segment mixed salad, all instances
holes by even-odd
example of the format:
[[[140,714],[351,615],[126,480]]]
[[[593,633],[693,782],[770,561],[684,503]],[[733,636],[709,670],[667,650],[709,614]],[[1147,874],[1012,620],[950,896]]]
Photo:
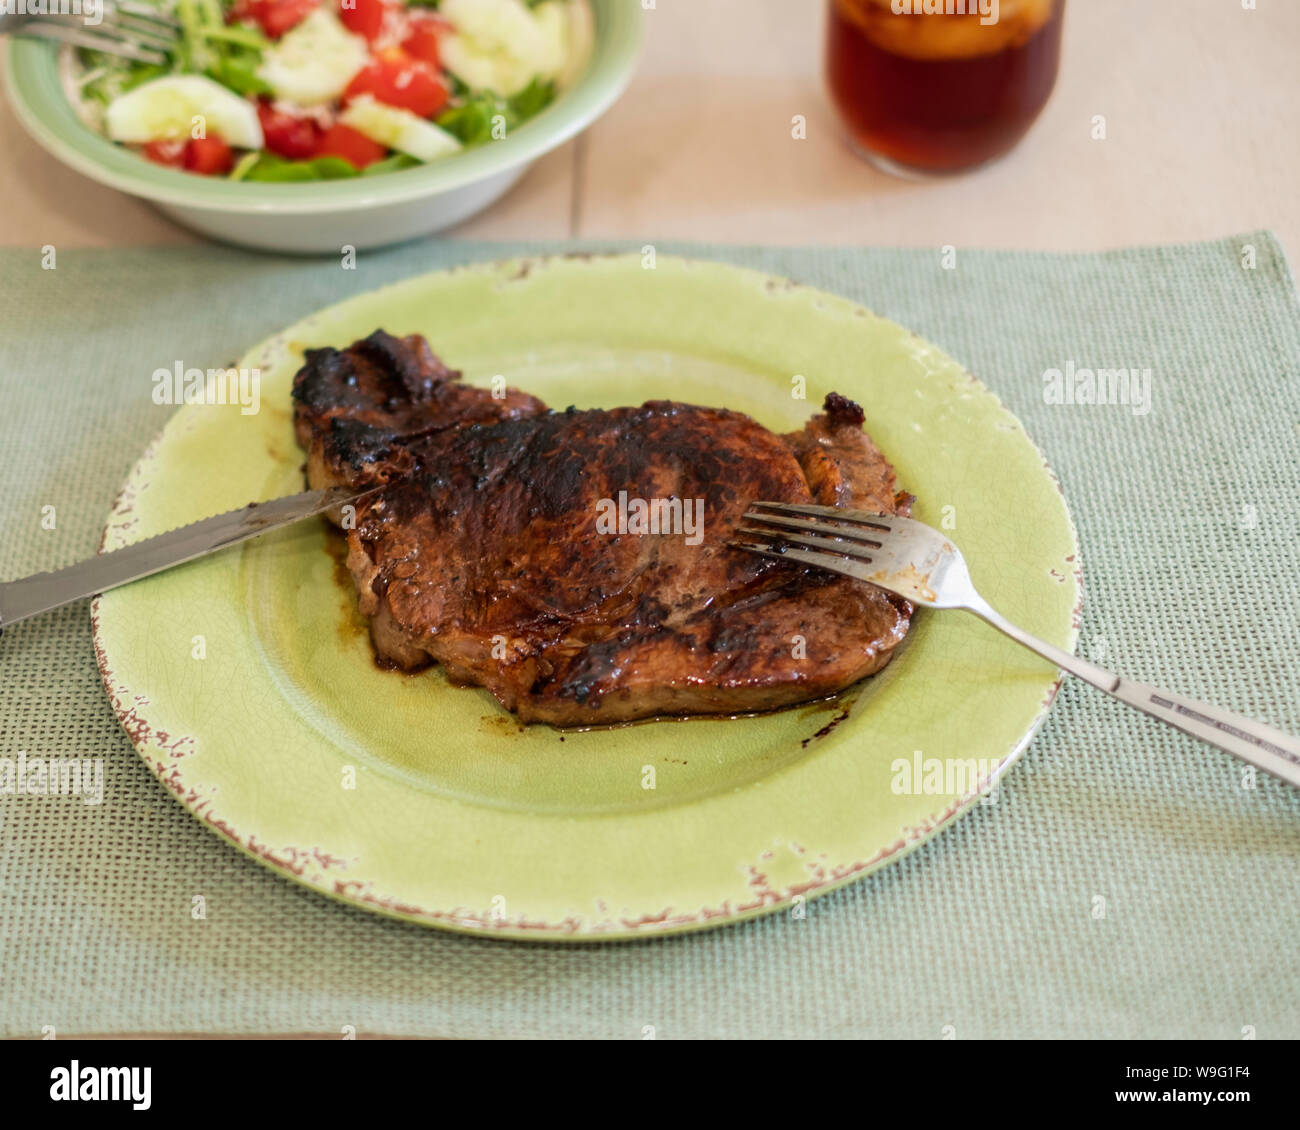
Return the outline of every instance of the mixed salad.
[[[592,44],[592,21],[586,0],[155,0],[181,23],[182,34],[163,65],[138,63],[82,49],[68,78],[84,117],[95,129],[153,162],[201,175],[251,181],[312,181],[371,175],[417,166],[501,138],[546,107],[582,71]]]

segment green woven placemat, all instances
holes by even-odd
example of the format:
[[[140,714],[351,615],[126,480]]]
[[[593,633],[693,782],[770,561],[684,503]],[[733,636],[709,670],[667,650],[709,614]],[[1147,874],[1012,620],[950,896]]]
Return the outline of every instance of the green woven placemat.
[[[441,934],[336,905],[265,872],[200,827],[151,776],[122,735],[99,684],[84,603],[14,627],[0,639],[0,756],[104,758],[104,803],[0,794],[0,1032],[11,1035],[159,1032],[358,1032],[455,1036],[626,1037],[795,1036],[966,1037],[1300,1037],[1300,793],[1266,779],[1247,789],[1238,763],[1071,682],[999,797],[897,865],[812,904],[804,921],[778,916],[697,936],[580,948],[513,944]],[[959,252],[950,270],[939,252],[660,245],[659,249],[753,266],[849,296],[912,328],[968,365],[1021,417],[1062,480],[1083,544],[1086,597],[1080,649],[1128,673],[1300,730],[1300,306],[1282,252],[1271,234],[1256,233],[1212,243],[1091,255]],[[429,243],[361,257],[355,269],[209,248],[56,253],[53,270],[36,250],[0,251],[0,430],[5,504],[0,509],[0,578],[64,565],[92,553],[117,486],[171,410],[153,405],[140,375],[183,359],[200,368],[230,363],[248,345],[321,305],[420,271],[554,246]],[[1045,402],[1043,372],[1073,368],[1151,369],[1150,408]],[[205,899],[206,919],[191,917],[194,896]]]

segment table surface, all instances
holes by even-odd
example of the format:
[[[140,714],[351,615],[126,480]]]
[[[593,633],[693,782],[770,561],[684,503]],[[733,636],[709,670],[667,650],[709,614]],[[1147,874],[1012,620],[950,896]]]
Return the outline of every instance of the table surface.
[[[912,183],[881,174],[849,153],[821,87],[822,4],[816,0],[660,0],[645,16],[646,42],[641,67],[623,99],[585,135],[544,158],[497,206],[446,234],[451,238],[496,239],[591,237],[611,240],[669,238],[748,243],[996,247],[1079,250],[1202,239],[1265,227],[1276,230],[1289,251],[1300,245],[1300,147],[1300,84],[1290,80],[1300,40],[1300,2],[1261,0],[1252,12],[1236,0],[1074,0],[1067,15],[1065,58],[1055,96],[1032,133],[1008,159],[975,174],[942,182]],[[197,241],[137,201],[96,185],[60,165],[26,137],[7,106],[0,105],[0,201],[0,245],[109,246]],[[798,113],[807,119],[807,139],[792,139],[791,120]],[[1107,139],[1092,140],[1092,121],[1106,117]]]
[[[1065,54],[1058,90],[1035,130],[1007,160],[951,182],[911,183],[891,178],[858,161],[843,144],[821,83],[821,0],[660,0],[645,16],[647,42],[639,72],[623,99],[588,133],[545,158],[495,207],[447,234],[451,239],[504,240],[582,237],[613,240],[694,239],[715,242],[991,247],[1080,250],[1202,239],[1268,226],[1291,252],[1300,244],[1300,196],[1293,188],[1300,163],[1300,85],[1290,79],[1300,38],[1300,2],[1258,0],[1258,11],[1244,10],[1238,0],[1074,0],[1067,18]],[[0,246],[117,246],[198,242],[136,200],[104,189],[65,168],[30,142],[0,98]],[[519,960],[515,985],[535,980],[522,947],[505,955]],[[1044,777],[1063,774],[1082,772],[1065,759],[1045,759]],[[807,139],[793,140],[789,122],[796,113],[807,117]],[[1091,140],[1092,118],[1106,115],[1108,139]],[[1263,921],[1240,924],[1245,939],[1262,937]],[[426,954],[431,941],[422,937],[411,944]]]

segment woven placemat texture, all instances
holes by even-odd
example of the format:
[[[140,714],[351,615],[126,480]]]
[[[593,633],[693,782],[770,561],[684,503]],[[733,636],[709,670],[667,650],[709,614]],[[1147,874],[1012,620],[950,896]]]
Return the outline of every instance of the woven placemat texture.
[[[574,948],[474,940],[374,917],[303,891],[238,854],[185,813],[135,756],[106,701],[94,663],[86,603],[14,627],[0,638],[0,757],[103,757],[105,801],[0,794],[0,1033],[283,1032],[550,1037],[783,1037],[1018,1037],[1300,1037],[1300,793],[1266,778],[1246,789],[1240,764],[1085,688],[1067,682],[1044,728],[999,795],[901,863],[812,904],[802,922],[783,915],[684,938]],[[1263,231],[1205,244],[1082,255],[959,251],[950,270],[939,251],[658,246],[767,270],[853,298],[917,331],[965,363],[1023,420],[1062,481],[1083,545],[1086,597],[1080,649],[1126,672],[1300,731],[1300,305],[1278,242]],[[356,268],[206,247],[86,252],[0,250],[0,579],[65,565],[93,553],[115,492],[171,409],[153,405],[131,374],[153,373],[159,352],[202,368],[230,363],[249,345],[314,309],[383,283],[456,263],[566,247],[429,242],[359,258]],[[1069,367],[1151,369],[1150,408],[1046,403],[1043,373]],[[194,895],[206,897],[206,920],[191,918]],[[643,242],[583,246],[640,252]]]

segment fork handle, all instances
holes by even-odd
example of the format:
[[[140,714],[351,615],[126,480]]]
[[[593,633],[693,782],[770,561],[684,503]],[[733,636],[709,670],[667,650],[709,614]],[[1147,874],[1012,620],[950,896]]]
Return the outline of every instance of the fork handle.
[[[1057,666],[1122,701],[1194,737],[1201,739],[1290,784],[1300,787],[1300,739],[1260,722],[1195,699],[1122,677],[1039,639],[1007,620],[977,596],[966,608],[1006,635],[1047,659]]]

